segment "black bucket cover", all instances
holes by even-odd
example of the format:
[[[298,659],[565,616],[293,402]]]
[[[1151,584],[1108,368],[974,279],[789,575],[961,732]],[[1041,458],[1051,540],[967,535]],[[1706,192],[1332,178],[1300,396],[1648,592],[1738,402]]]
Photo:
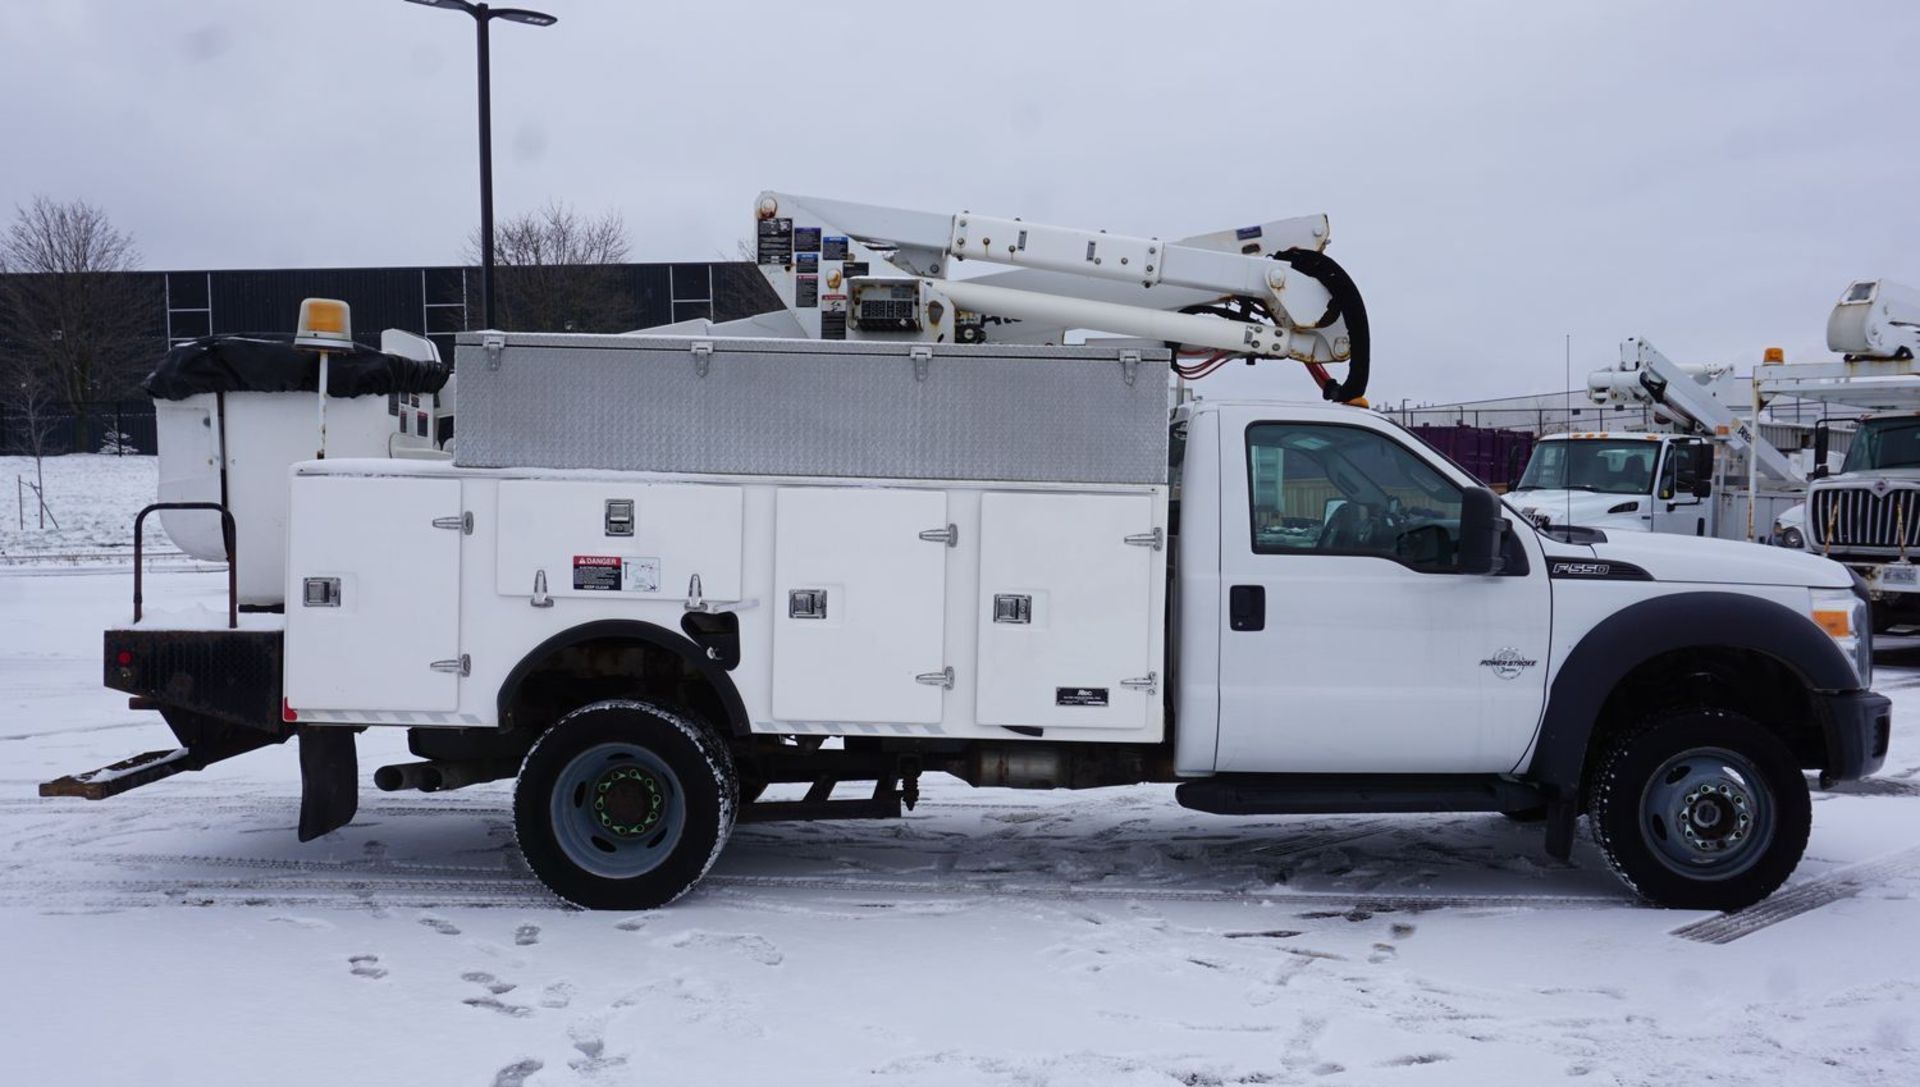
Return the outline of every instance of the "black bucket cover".
[[[291,333],[221,335],[202,338],[172,348],[141,385],[154,400],[181,400],[196,394],[215,392],[313,392],[318,390],[319,353],[294,347]],[[350,348],[329,351],[328,394],[337,397],[439,392],[451,371],[447,364],[421,361],[385,353],[355,342]]]

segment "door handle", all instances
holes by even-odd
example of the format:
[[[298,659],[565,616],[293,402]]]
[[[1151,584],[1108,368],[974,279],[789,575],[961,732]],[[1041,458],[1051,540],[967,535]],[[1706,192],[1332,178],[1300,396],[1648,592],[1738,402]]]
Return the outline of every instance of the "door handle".
[[[1232,631],[1261,631],[1265,626],[1266,599],[1263,585],[1235,585],[1230,588],[1229,607],[1229,626]]]

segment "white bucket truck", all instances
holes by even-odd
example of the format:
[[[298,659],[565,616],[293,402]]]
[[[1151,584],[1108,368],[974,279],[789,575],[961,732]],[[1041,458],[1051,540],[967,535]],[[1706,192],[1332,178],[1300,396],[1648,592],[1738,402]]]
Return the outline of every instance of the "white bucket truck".
[[[1759,431],[1756,408],[1743,418],[1733,410],[1733,368],[1729,365],[1685,365],[1674,363],[1646,340],[1624,340],[1619,365],[1590,374],[1586,398],[1596,406],[1651,406],[1674,423],[1674,431],[1594,431],[1542,436],[1510,498],[1540,524],[1575,525],[1613,531],[1638,531],[1744,540],[1765,540],[1776,518],[1802,500],[1806,471],[1793,455],[1775,448]],[[1767,362],[1777,362],[1780,353],[1769,350]]]
[[[1201,400],[1167,418],[1168,350],[926,341],[905,334],[954,316],[930,278],[847,315],[903,334],[845,341],[483,332],[460,338],[461,442],[453,462],[390,458],[304,460],[291,468],[284,613],[249,629],[161,629],[135,622],[105,633],[106,682],[166,716],[185,752],[43,786],[52,795],[106,796],[236,748],[298,737],[303,775],[302,838],[339,828],[354,812],[356,731],[403,727],[421,761],[379,768],[378,787],[434,790],[513,777],[516,837],[533,873],[569,902],[636,909],[666,904],[700,880],[738,820],[892,816],[915,801],[920,774],[941,771],[982,787],[1071,788],[1177,781],[1180,804],[1231,816],[1344,811],[1545,811],[1549,851],[1567,857],[1577,816],[1587,814],[1608,862],[1650,902],[1733,909],[1768,895],[1795,868],[1810,830],[1806,769],[1836,780],[1872,773],[1886,755],[1889,701],[1873,692],[1864,600],[1839,565],[1775,549],[1569,529],[1547,534],[1389,420],[1347,404]],[[1282,326],[1190,314],[1210,337],[1308,344],[1312,331],[1285,318],[1277,284],[1263,299]],[[846,240],[801,220],[780,229],[823,282],[845,274]],[[804,800],[755,801],[769,782],[805,782]],[[1230,234],[1206,251],[1267,267]],[[1322,343],[1349,339],[1337,312],[1320,323]],[[840,782],[872,782],[865,799],[835,799]]]

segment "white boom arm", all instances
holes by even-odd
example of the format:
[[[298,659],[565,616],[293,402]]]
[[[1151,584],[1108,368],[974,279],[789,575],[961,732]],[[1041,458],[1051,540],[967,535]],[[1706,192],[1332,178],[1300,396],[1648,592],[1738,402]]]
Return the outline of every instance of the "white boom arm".
[[[1788,483],[1804,483],[1804,478],[1788,457],[1764,439],[1715,395],[1713,386],[1731,374],[1731,367],[1687,367],[1673,362],[1643,339],[1631,338],[1621,344],[1621,361],[1617,369],[1595,371],[1589,378],[1589,397],[1598,404],[1623,403],[1658,404],[1724,442],[1734,450],[1748,452],[1756,466],[1771,478]]]
[[[939,214],[768,192],[756,204],[756,261],[787,312],[697,328],[681,324],[672,329],[724,335],[790,334],[805,337],[951,342],[1061,343],[1072,329],[1104,332],[1249,358],[1290,358],[1313,364],[1349,363],[1347,380],[1326,386],[1328,396],[1352,400],[1365,388],[1368,347],[1364,305],[1350,279],[1324,252],[1330,233],[1325,215],[1282,220],[1173,241],[969,214]],[[962,279],[950,278],[962,259],[1012,266],[1006,271]]]

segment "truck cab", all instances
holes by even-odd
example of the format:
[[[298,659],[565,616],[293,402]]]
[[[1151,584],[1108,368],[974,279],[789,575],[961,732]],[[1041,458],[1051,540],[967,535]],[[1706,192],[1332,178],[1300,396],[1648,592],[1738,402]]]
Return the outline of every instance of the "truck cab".
[[[1858,420],[1838,472],[1818,471],[1809,484],[1806,504],[1783,513],[1775,528],[1781,542],[1845,564],[1862,578],[1873,602],[1875,626],[1882,632],[1920,622],[1920,575],[1911,558],[1920,548],[1920,410],[1868,414]],[[1824,463],[1831,430],[1824,422],[1815,434],[1817,458]]]
[[[1545,436],[1538,441],[1520,481],[1509,494],[1540,525],[1575,525],[1619,531],[1648,531],[1701,536],[1719,535],[1713,493],[1715,446],[1704,437],[1636,432],[1586,432]]]

